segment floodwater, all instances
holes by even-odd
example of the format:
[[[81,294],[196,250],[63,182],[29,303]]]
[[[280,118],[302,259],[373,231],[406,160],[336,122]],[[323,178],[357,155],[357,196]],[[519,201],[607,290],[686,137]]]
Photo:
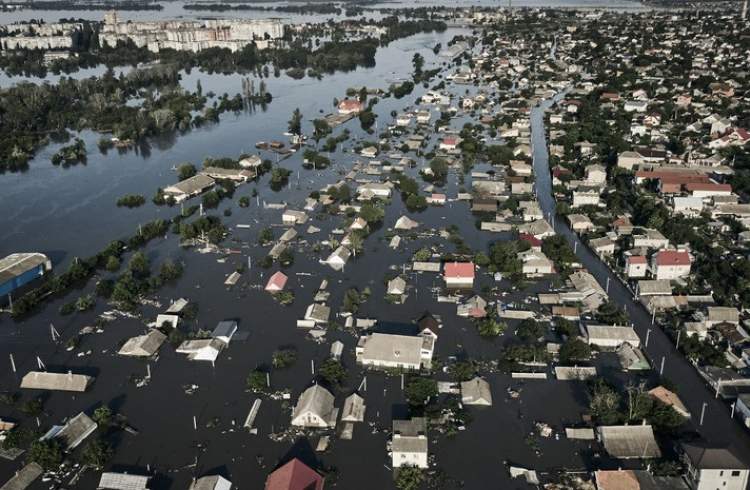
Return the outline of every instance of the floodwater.
[[[750,457],[750,438],[746,428],[735,418],[731,417],[731,408],[727,403],[717,399],[693,365],[687,359],[677,352],[671,339],[657,326],[653,325],[651,315],[641,303],[634,298],[634,291],[622,282],[611,270],[569,227],[564,216],[557,215],[553,196],[544,122],[544,111],[550,108],[565,95],[562,91],[556,96],[543,102],[532,110],[530,117],[531,125],[536,192],[543,212],[552,219],[556,232],[566,238],[575,251],[580,262],[597,280],[601,286],[607,289],[610,298],[622,307],[630,316],[633,326],[642,340],[649,339],[644,350],[655,369],[663,370],[663,376],[673,382],[681,399],[692,416],[691,425],[706,441],[717,446],[730,446],[746,458]],[[704,420],[700,426],[701,413]]]
[[[330,304],[335,314],[348,287],[371,288],[372,294],[358,315],[409,327],[412,320],[428,309],[444,318],[437,345],[438,358],[455,356],[487,361],[495,359],[505,339],[481,340],[469,321],[456,317],[454,304],[437,303],[432,288],[442,285],[438,275],[409,274],[410,297],[403,306],[385,302],[385,273],[404,264],[417,249],[427,244],[443,245],[445,241],[436,237],[404,240],[398,252],[387,248],[386,230],[404,213],[419,221],[423,231],[455,224],[466,242],[475,250],[486,250],[492,240],[504,238],[477,231],[467,203],[454,203],[420,213],[407,213],[398,195],[387,208],[384,226],[367,238],[364,253],[338,273],[316,262],[322,254],[311,251],[311,242],[326,239],[342,218],[316,215],[313,224],[324,230],[319,235],[306,236],[288,273],[296,299],[290,307],[282,307],[260,289],[271,272],[253,267],[232,290],[223,286],[224,278],[251,257],[254,264],[268,252],[255,244],[259,227],[280,221],[280,211],[264,210],[261,204],[284,201],[297,208],[310,192],[335,181],[358,159],[348,150],[359,140],[372,141],[355,120],[346,125],[354,140],[332,155],[335,165],[321,173],[302,169],[300,154],[280,163],[294,171],[289,187],[277,193],[268,188],[268,177],[238,189],[234,202],[223,201],[216,214],[231,206],[234,215],[224,221],[234,231],[228,245],[241,251],[219,262],[217,257],[179,248],[177,236],[170,234],[149,244],[145,251],[154,267],[168,257],[185,262],[185,276],[156,295],[163,308],[143,306],[143,319],[119,319],[108,324],[101,333],[85,335],[74,352],[65,351],[64,344],[108,308],[101,301],[92,312],[61,318],[58,307],[90,291],[94,284],[48,303],[37,315],[21,323],[2,318],[0,360],[14,354],[18,374],[0,368],[0,387],[16,392],[21,376],[37,366],[37,355],[49,370],[94,374],[98,378],[87,394],[45,393],[45,413],[40,419],[43,428],[104,403],[125,416],[139,435],[117,432],[107,437],[117,448],[108,470],[156,474],[152,488],[186,488],[193,477],[220,472],[240,488],[261,488],[264,478],[279,462],[295,456],[318,468],[336,468],[339,489],[393,488],[386,447],[391,419],[406,414],[399,378],[367,373],[367,423],[356,425],[352,442],[335,439],[328,453],[313,454],[318,435],[273,443],[267,435],[289,427],[290,403],[264,399],[256,423],[260,434],[253,436],[240,428],[256,396],[245,391],[245,378],[253,368],[270,364],[273,349],[292,344],[300,356],[292,368],[271,373],[272,388],[290,391],[292,404],[313,379],[311,370],[328,356],[331,342],[339,338],[345,345],[343,360],[349,373],[343,388],[337,392],[337,406],[360,385],[363,375],[354,363],[355,334],[332,330],[323,344],[315,344],[296,325],[323,278],[330,279]],[[150,198],[156,189],[175,181],[174,164],[253,151],[255,141],[279,139],[294,108],[301,108],[309,134],[313,118],[332,110],[333,97],[342,98],[347,87],[364,85],[386,87],[388,80],[409,77],[413,53],[420,52],[429,66],[439,63],[431,48],[464,31],[451,29],[443,34],[424,34],[401,40],[378,52],[377,66],[315,80],[267,79],[274,100],[263,112],[224,115],[218,125],[152,143],[148,152],[101,155],[92,150],[87,164],[64,169],[48,163],[57,145],[43,149],[25,174],[6,174],[0,178],[0,205],[4,207],[2,253],[24,250],[44,251],[62,268],[74,257],[93,254],[114,238],[132,234],[139,223],[176,214],[177,208],[158,208],[149,203],[134,211],[114,206],[118,196],[139,192]],[[450,480],[443,488],[485,488],[488,480],[503,488],[527,488],[527,484],[509,479],[506,463],[546,470],[587,467],[597,458],[591,448],[565,440],[534,438],[536,447],[527,440],[538,419],[558,429],[579,421],[586,399],[582,386],[551,381],[518,382],[498,373],[485,373],[492,384],[494,407],[469,411],[474,421],[454,438],[431,435],[430,452]],[[212,329],[219,320],[237,318],[248,339],[232,343],[215,365],[191,363],[165,344],[157,362],[151,362],[152,382],[138,389],[131,379],[146,375],[146,361],[119,358],[114,354],[124,340],[145,331],[145,325],[173,299],[185,296],[200,306],[199,318],[185,329]],[[183,83],[192,89],[200,78],[204,91],[236,93],[240,88],[240,76],[210,76],[196,71],[185,75]],[[425,89],[421,86],[403,100],[383,99],[375,106],[381,129],[392,120],[390,112],[411,105]],[[478,286],[500,286],[502,302],[522,302],[527,295],[550,286],[542,281],[528,291],[516,291],[484,274]],[[258,200],[245,210],[234,205],[239,196],[250,194],[252,188],[258,189]],[[0,480],[9,477],[20,463],[0,461]],[[98,475],[90,471],[78,482],[78,488],[93,488]],[[4,408],[3,415],[33,426],[17,409]],[[454,174],[444,191],[455,199],[459,185]],[[521,399],[511,399],[506,392],[511,386],[522,391]],[[99,135],[87,132],[82,135],[91,148]],[[50,339],[50,323],[60,334],[59,344]],[[543,402],[552,395],[556,400],[554,412]],[[451,126],[459,129],[466,120],[456,117]],[[252,224],[251,229],[236,229],[236,224]],[[191,395],[184,391],[191,384],[198,387]],[[39,394],[23,393],[23,401]]]
[[[321,22],[329,19],[340,20],[346,18],[342,11],[342,15],[300,14],[291,14],[269,10],[243,10],[219,12],[188,10],[183,8],[189,2],[179,1],[158,2],[164,7],[159,11],[134,10],[120,11],[119,15],[122,20],[144,21],[163,19],[187,19],[220,17],[263,18],[281,18],[287,23]],[[512,7],[543,8],[562,8],[640,10],[652,8],[634,0],[511,0]],[[83,10],[75,11],[53,10],[26,10],[3,12],[3,23],[8,23],[41,19],[50,22],[63,18],[77,18],[87,20],[103,20],[104,10]],[[422,0],[408,1],[398,0],[391,2],[385,2],[371,5],[370,8],[385,9],[434,7],[507,7],[510,2],[493,0]],[[366,10],[363,16],[369,18],[380,18],[383,13]],[[258,3],[258,7],[271,7],[275,5],[295,4],[290,2]]]

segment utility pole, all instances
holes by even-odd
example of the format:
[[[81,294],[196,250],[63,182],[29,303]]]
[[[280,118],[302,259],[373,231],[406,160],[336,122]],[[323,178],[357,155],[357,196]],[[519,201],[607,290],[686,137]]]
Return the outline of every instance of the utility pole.
[[[705,402],[703,402],[702,407],[700,419],[699,426],[702,426],[704,421],[705,411],[707,407],[707,403]]]

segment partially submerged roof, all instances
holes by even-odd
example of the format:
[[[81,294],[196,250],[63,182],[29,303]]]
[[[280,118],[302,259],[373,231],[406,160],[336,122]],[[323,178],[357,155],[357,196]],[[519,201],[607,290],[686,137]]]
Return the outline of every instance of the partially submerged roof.
[[[55,426],[41,439],[54,439],[60,441],[64,449],[69,451],[75,449],[87,437],[96,430],[98,425],[85,413],[81,412],[70,420],[63,426]]]
[[[749,469],[748,465],[741,461],[733,452],[726,448],[708,447],[701,445],[683,444],[683,450],[690,460],[693,466],[700,469]]]
[[[469,405],[479,405],[492,406],[492,397],[489,383],[485,380],[479,377],[476,377],[468,381],[461,382],[461,389],[462,403]]]
[[[0,259],[0,285],[15,278],[34,268],[49,262],[49,258],[45,255],[40,253],[14,253]]]
[[[364,399],[356,393],[353,393],[345,399],[341,420],[345,422],[360,422],[364,421],[365,407]]]
[[[0,490],[24,490],[32,484],[38,477],[42,475],[43,471],[42,467],[36,463],[33,462],[28,464],[21,469],[0,488]]]
[[[148,476],[134,475],[123,473],[118,473],[106,472],[102,474],[98,487],[101,490],[105,489],[110,490],[142,490],[146,489],[149,478]]]
[[[167,337],[167,336],[160,331],[153,328],[149,333],[128,339],[119,351],[117,353],[124,356],[143,357],[151,357],[157,352]]]
[[[188,490],[230,490],[232,486],[231,482],[219,475],[207,475],[209,476],[204,476],[193,481]]]
[[[265,490],[323,490],[324,478],[319,474],[296,458],[288,462],[271,473],[268,477],[265,484]]]
[[[84,392],[94,380],[93,377],[84,375],[68,373],[58,373],[34,371],[30,371],[22,379],[20,387],[27,389],[58,390],[63,391]]]
[[[661,456],[660,449],[655,439],[652,426],[648,425],[635,425],[629,426],[626,425],[622,426],[601,426],[597,427],[598,436],[609,455],[616,458],[626,459],[643,458],[657,458]]]

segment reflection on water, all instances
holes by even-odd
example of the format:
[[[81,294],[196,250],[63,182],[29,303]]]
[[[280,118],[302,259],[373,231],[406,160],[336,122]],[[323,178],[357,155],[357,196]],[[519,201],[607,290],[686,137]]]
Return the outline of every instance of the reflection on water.
[[[168,218],[177,213],[176,209],[156,207],[149,202],[157,188],[171,184],[177,179],[171,167],[184,162],[200,163],[207,157],[235,157],[242,153],[255,151],[254,142],[282,139],[292,112],[298,107],[304,116],[307,132],[311,131],[311,120],[334,110],[333,100],[344,97],[347,88],[365,86],[387,88],[386,80],[408,77],[412,69],[411,60],[414,52],[420,52],[429,65],[442,62],[431,50],[436,43],[446,44],[455,34],[466,34],[468,30],[452,28],[443,33],[422,34],[394,42],[377,52],[375,67],[324,76],[323,80],[312,79],[294,80],[284,75],[265,79],[274,99],[265,112],[222,114],[220,123],[195,129],[184,134],[158,138],[136,151],[120,152],[112,149],[104,156],[97,149],[99,134],[85,130],[81,135],[90,151],[87,164],[64,169],[53,166],[49,160],[62,144],[51,144],[38,152],[25,173],[0,175],[0,208],[7,210],[0,218],[0,226],[4,231],[0,255],[23,250],[45,251],[51,247],[67,251],[69,259],[77,255],[84,256],[96,252],[112,239],[131,234],[138,224],[160,217]],[[194,91],[199,80],[205,92],[234,94],[240,91],[242,75],[205,74],[195,69],[183,74],[183,86]],[[340,178],[332,167],[325,172],[300,171],[300,189],[285,190],[284,199],[302,201],[310,191]],[[126,194],[143,194],[149,203],[133,210],[115,207],[116,199]],[[382,125],[390,121],[390,110],[399,109],[402,101],[384,99],[375,106]],[[259,185],[260,200],[281,201],[265,184]],[[373,139],[362,132],[356,119],[347,125],[355,138]],[[297,172],[300,167],[300,156],[296,155],[283,163]],[[354,158],[351,154],[334,153],[332,158],[348,163]],[[239,194],[250,192],[247,186]]]

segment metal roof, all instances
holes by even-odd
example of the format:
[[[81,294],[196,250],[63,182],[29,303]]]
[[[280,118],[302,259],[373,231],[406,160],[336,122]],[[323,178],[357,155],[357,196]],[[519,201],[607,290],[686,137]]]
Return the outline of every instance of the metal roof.
[[[45,255],[40,253],[14,253],[0,259],[0,284],[7,282],[38,266],[49,262],[49,258]]]

